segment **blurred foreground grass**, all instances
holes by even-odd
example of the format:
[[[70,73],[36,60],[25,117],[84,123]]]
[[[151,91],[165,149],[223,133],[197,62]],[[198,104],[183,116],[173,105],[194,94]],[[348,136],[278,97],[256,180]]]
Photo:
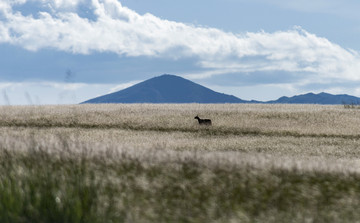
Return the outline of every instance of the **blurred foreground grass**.
[[[71,153],[54,154],[40,148],[26,152],[18,153],[2,150],[0,159],[1,163],[0,192],[0,222],[233,222],[354,222],[360,218],[360,193],[359,174],[347,174],[332,172],[303,171],[296,169],[284,169],[272,167],[266,169],[258,168],[256,164],[233,165],[220,162],[211,164],[199,161],[194,157],[187,155],[171,154],[169,159],[151,159],[133,154],[108,152],[101,155],[92,156],[86,152],[75,156]],[[152,151],[153,156],[161,151]]]
[[[360,185],[359,138],[357,122],[358,114],[335,106],[221,105],[166,105],[130,106],[99,105],[93,106],[2,107],[0,121],[0,222],[355,222],[360,219]],[[192,121],[194,114],[203,114],[213,119],[214,126],[203,128]],[[250,134],[245,133],[245,129],[255,130]],[[318,121],[307,125],[305,120]],[[338,129],[330,129],[337,124]],[[92,126],[83,127],[84,123]]]

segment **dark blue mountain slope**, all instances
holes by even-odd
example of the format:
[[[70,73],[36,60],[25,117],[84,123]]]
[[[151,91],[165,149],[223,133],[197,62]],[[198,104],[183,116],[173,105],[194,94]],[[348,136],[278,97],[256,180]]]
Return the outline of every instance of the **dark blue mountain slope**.
[[[178,76],[166,74],[161,76],[155,77],[120,91],[95,98],[82,103],[246,103],[247,101],[242,100],[234,96],[219,93],[188,80]]]

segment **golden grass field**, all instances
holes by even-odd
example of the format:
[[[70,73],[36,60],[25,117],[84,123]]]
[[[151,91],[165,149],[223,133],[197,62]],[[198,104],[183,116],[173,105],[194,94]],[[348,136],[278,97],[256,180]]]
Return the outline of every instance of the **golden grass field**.
[[[353,222],[360,219],[360,111],[356,109],[346,109],[342,106],[302,105],[223,104],[209,105],[196,104],[172,105],[136,104],[126,105],[113,105],[24,106],[0,106],[0,159],[3,163],[0,170],[3,174],[0,179],[0,198],[0,210],[0,222],[27,222],[31,221],[46,222]],[[195,115],[212,120],[213,126],[198,126]]]

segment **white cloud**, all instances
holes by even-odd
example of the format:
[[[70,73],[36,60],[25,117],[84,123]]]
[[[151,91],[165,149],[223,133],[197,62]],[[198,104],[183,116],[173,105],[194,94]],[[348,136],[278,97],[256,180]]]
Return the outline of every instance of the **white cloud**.
[[[198,59],[198,65],[206,71],[196,74],[191,74],[193,78],[203,78],[228,73],[267,71],[305,72],[314,74],[310,82],[314,81],[318,82],[337,79],[353,81],[360,80],[358,73],[360,69],[360,57],[358,52],[346,49],[323,38],[310,33],[298,27],[289,30],[270,33],[264,32],[235,34],[212,28],[195,26],[161,19],[151,14],[141,15],[126,7],[116,0],[58,0],[54,1],[46,0],[36,0],[43,4],[50,4],[51,12],[39,11],[29,16],[25,16],[11,8],[15,1],[7,1],[0,3],[0,8],[4,18],[0,23],[0,41],[20,46],[33,51],[48,48],[80,54],[89,54],[93,52],[111,52],[127,56],[146,56],[178,58],[190,57]],[[82,17],[73,10],[80,3],[87,4],[96,16],[96,20],[90,20]],[[18,0],[15,4],[23,4],[31,0]],[[294,0],[287,4],[295,4]],[[59,7],[64,8],[57,11]],[[72,8],[68,10],[63,9]]]
[[[84,1],[80,0],[53,0],[49,3],[54,5],[54,7],[59,8],[73,8],[75,7],[80,3]],[[42,0],[44,2],[48,2],[50,1]]]
[[[28,3],[39,3],[43,5],[47,5],[48,7],[57,8],[63,8],[72,9],[76,7],[81,3],[85,2],[87,0],[2,0],[2,4],[1,2],[0,5],[5,5],[5,4],[9,6],[18,5],[22,5]]]
[[[97,96],[106,94],[110,88],[115,88],[114,84],[96,84],[74,83],[48,82],[0,82],[0,105],[9,105],[7,104],[16,105],[39,104],[70,104],[79,103]]]

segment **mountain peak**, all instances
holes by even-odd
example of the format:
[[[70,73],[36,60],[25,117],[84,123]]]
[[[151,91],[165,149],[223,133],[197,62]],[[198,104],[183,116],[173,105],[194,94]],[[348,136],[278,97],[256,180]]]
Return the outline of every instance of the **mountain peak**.
[[[83,102],[84,103],[242,103],[246,102],[234,96],[219,93],[184,78],[175,75],[167,74],[163,74],[163,75],[151,78],[133,86],[117,92],[102,96]]]
[[[185,79],[181,77],[176,75],[170,74],[161,74],[163,75],[153,77],[153,78],[148,79],[148,80],[157,79]]]

